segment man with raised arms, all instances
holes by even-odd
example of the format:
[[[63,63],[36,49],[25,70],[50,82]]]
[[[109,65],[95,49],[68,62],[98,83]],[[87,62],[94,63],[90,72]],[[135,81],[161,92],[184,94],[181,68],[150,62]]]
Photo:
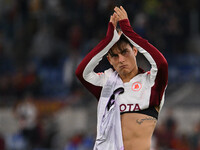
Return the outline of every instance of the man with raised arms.
[[[166,60],[162,54],[157,49],[136,33],[133,30],[128,19],[127,13],[121,5],[120,7],[115,7],[113,15],[111,15],[106,36],[82,61],[79,65],[76,71],[76,75],[85,87],[99,100],[98,104],[97,135],[94,150],[150,150],[151,138],[157,122],[158,116],[164,102],[164,96],[168,81],[168,65]],[[146,72],[137,66],[136,56],[138,52],[144,55],[152,67],[150,70]],[[93,71],[105,54],[112,67],[101,73],[95,72]],[[118,22],[121,29],[117,32],[116,28]]]

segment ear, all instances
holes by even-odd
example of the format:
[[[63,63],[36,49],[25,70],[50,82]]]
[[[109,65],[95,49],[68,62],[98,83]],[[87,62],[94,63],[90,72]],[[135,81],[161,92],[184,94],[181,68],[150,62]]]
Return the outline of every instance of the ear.
[[[138,51],[136,47],[133,47],[133,50],[136,57],[138,52]]]
[[[112,66],[112,62],[111,62],[109,54],[107,55],[107,59]]]

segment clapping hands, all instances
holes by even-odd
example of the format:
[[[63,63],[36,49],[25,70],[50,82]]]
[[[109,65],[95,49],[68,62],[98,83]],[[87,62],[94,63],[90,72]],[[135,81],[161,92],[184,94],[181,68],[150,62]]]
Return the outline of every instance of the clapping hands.
[[[115,13],[114,11],[113,15],[110,16],[110,22],[112,22],[113,26],[116,28],[118,21],[126,19],[128,19],[128,17],[127,13],[123,7],[122,6],[118,7],[116,6],[114,9]]]

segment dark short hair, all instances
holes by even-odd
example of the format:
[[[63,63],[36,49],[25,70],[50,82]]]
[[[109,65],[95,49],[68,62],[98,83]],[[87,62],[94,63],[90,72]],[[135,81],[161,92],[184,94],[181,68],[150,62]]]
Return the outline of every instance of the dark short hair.
[[[115,44],[120,51],[122,50],[121,47],[122,43],[125,43],[130,45],[132,49],[134,47],[126,37],[122,34],[119,40],[112,46],[108,52],[108,55],[109,53],[112,57],[113,53],[113,46],[114,48]]]

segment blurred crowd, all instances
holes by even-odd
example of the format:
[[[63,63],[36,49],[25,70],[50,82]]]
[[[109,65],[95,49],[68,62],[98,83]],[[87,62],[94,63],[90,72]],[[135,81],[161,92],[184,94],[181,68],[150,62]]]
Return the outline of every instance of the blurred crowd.
[[[192,65],[200,65],[199,59],[193,57],[189,60],[185,54],[192,53],[191,49],[187,49],[187,41],[190,36],[190,12],[194,10],[198,10],[198,1],[192,0],[189,2],[185,0],[150,0],[152,1],[139,0],[117,1],[114,3],[110,0],[106,1],[98,0],[19,0],[6,0],[0,2],[0,95],[5,98],[12,99],[19,98],[25,94],[29,93],[35,96],[40,96],[59,97],[66,96],[79,87],[74,75],[74,71],[77,65],[86,53],[90,51],[105,35],[109,18],[112,13],[115,5],[123,5],[127,11],[132,25],[135,31],[154,45],[165,55],[168,60],[169,64],[179,64],[179,61],[175,63],[178,59],[177,55],[184,54],[180,58],[180,63],[184,63],[182,57],[183,57]],[[174,79],[178,76],[176,71],[173,70],[170,77]],[[196,70],[196,78],[199,74],[199,70]]]
[[[200,148],[200,121],[196,124],[194,124],[193,129],[193,130],[190,134],[182,133],[178,132],[179,125],[177,121],[173,116],[173,113],[169,113],[168,116],[162,124],[157,127],[154,133],[154,135],[155,145],[153,149],[158,150],[199,150]]]
[[[175,119],[170,116],[170,117],[165,120],[162,124],[157,127],[154,133],[152,140],[152,145],[151,150],[200,150],[200,122],[194,125],[194,130],[189,134],[191,135],[187,135],[183,133],[178,133],[177,131],[178,125]],[[66,146],[64,150],[92,150],[94,141],[94,136],[92,140],[91,137],[86,135],[81,134],[77,134],[75,135],[74,135]]]
[[[115,5],[121,5],[127,10],[131,24],[136,32],[155,46],[164,54],[168,61],[170,70],[169,75],[169,82],[187,81],[191,79],[200,82],[200,56],[187,47],[187,42],[191,36],[191,12],[198,12],[200,17],[200,5],[198,0],[153,0],[149,1],[143,0],[116,0],[115,2],[111,0],[19,0],[2,0],[0,3],[0,106],[12,106],[22,99],[28,94],[35,98],[54,98],[58,99],[67,97],[77,93],[82,87],[75,77],[74,73],[77,65],[81,60],[105,35],[109,18],[112,13]],[[196,150],[200,149],[199,139],[200,125],[197,125],[193,135],[180,135],[176,136],[175,131],[176,124],[171,120],[159,127],[155,133],[160,147],[164,149],[187,150]],[[64,150],[78,150],[91,149],[93,138],[79,134],[71,138]],[[3,139],[0,134],[0,149],[3,150]],[[40,134],[40,128],[32,128],[35,130]],[[195,75],[189,75],[192,71]],[[180,72],[176,68],[182,69]],[[179,78],[179,74],[183,75]]]
[[[24,101],[23,105],[19,106],[17,110],[19,115],[23,116],[18,116],[21,124],[21,127],[19,131],[11,137],[6,139],[0,134],[0,149],[3,150],[92,150],[94,145],[95,133],[92,135],[85,132],[78,132],[73,135],[66,140],[65,144],[59,145],[59,136],[57,136],[58,132],[56,129],[56,125],[51,122],[49,124],[49,128],[45,129],[33,119],[36,119],[34,115],[35,113],[35,109],[29,101]],[[171,117],[171,112],[167,118],[166,118],[164,122],[157,127],[153,135],[152,141],[152,145],[150,150],[200,150],[200,121],[193,126],[193,130],[190,134],[182,133],[178,132],[178,128],[179,126],[175,118]],[[26,105],[28,107],[23,107]],[[49,130],[48,132],[44,130]],[[33,121],[33,123],[29,122]],[[29,118],[24,117],[30,117]]]

